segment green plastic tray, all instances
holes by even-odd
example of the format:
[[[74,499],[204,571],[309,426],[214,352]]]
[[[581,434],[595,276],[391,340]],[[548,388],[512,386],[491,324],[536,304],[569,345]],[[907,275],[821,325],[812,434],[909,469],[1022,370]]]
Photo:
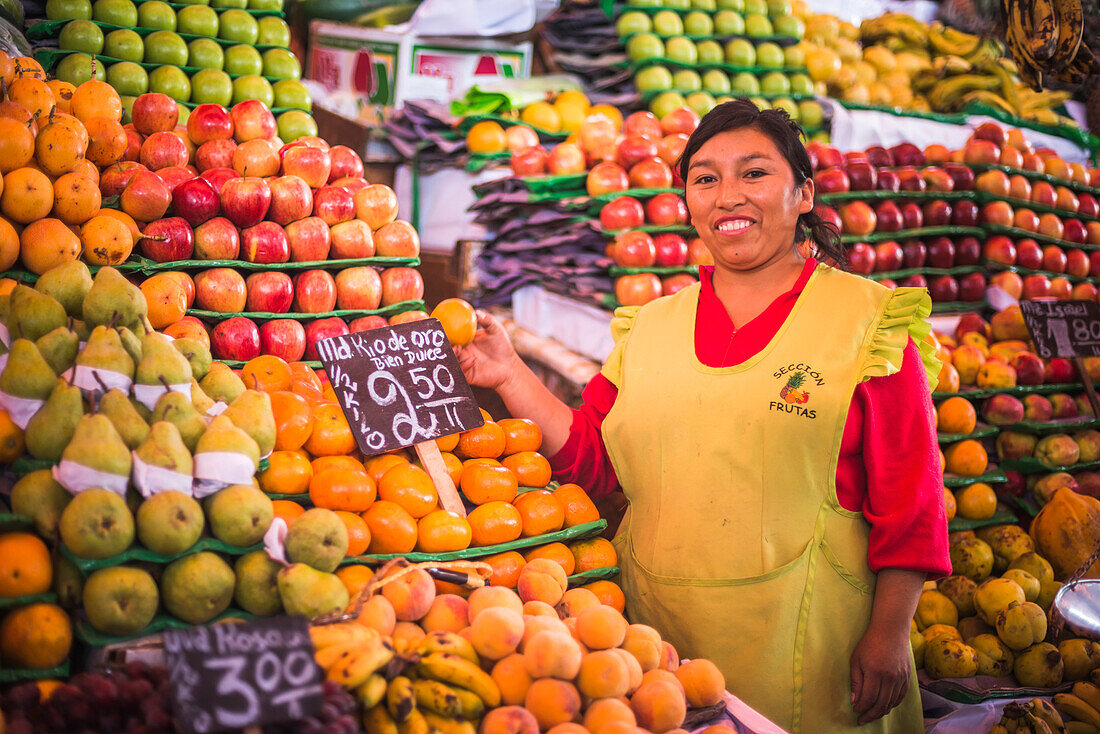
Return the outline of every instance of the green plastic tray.
[[[39,48],[34,53],[34,57],[47,71],[51,71],[53,66],[69,55],[80,52],[71,49]],[[96,54],[95,59],[107,66],[128,61],[128,60]],[[196,67],[182,66],[178,68],[190,76],[202,70]],[[133,62],[147,70],[154,70],[162,65],[142,62]],[[262,76],[268,81],[273,84],[284,79],[279,77]],[[245,75],[238,75],[228,74],[232,80]]]
[[[1083,390],[1084,386],[1080,383],[1062,383],[1054,384],[1020,386],[1008,388],[963,390],[956,393],[933,393],[934,401],[939,402],[950,397],[959,396],[970,399],[990,397],[997,394],[1023,395],[1032,394],[1047,394]]]
[[[18,669],[0,668],[0,683],[5,684],[17,683],[27,681],[47,679],[65,679],[69,677],[70,669],[70,660],[65,660],[62,664],[54,668],[41,670],[35,669]]]
[[[974,431],[968,434],[956,434],[938,433],[937,436],[939,444],[950,444],[969,439],[978,439],[995,436],[1001,431],[998,427],[985,424],[979,423]]]
[[[963,301],[951,302],[933,302],[931,312],[938,315],[951,314],[960,314],[972,312],[978,309],[984,308],[988,305],[984,300],[968,302]]]
[[[1038,513],[1040,508],[1031,493],[1020,496],[1010,495],[1006,495],[1001,498],[1004,502],[1017,508],[1022,512],[1027,514],[1030,517],[1035,517]]]
[[[284,270],[289,271],[315,269],[344,269],[357,266],[370,266],[383,268],[394,267],[416,267],[421,264],[419,258],[387,257],[366,258],[276,263],[256,263],[239,260],[188,260],[169,262],[157,262],[150,260],[140,259],[134,263],[136,269],[144,273],[150,273],[183,269],[202,269],[228,267],[244,270]]]
[[[78,618],[74,626],[75,637],[86,644],[98,647],[123,643],[159,632],[177,629],[191,629],[197,626],[203,626],[229,619],[252,620],[258,617],[242,610],[230,608],[204,625],[193,625],[164,614],[158,614],[148,626],[136,634],[128,636],[112,636],[95,630],[88,621],[82,618]]]
[[[0,598],[0,613],[13,609],[36,603],[45,603],[58,604],[58,597],[56,593],[49,592],[35,595],[30,595],[12,598]]]
[[[1023,457],[1019,459],[1002,460],[1000,464],[1003,468],[1025,474],[1068,472],[1091,470],[1100,468],[1100,461],[1086,462],[1065,466],[1049,466],[1032,457]]]
[[[290,494],[268,493],[267,497],[272,500],[287,500],[312,507],[312,502],[309,493],[295,494]]]
[[[587,172],[582,173],[529,177],[520,177],[520,181],[527,190],[535,194],[577,192],[582,196],[585,192],[585,188],[587,177]]]
[[[881,190],[861,191],[854,191],[818,194],[816,198],[821,202],[827,204],[863,200],[920,201],[972,199],[975,191],[951,191],[947,192],[935,191],[901,191],[897,192]]]
[[[994,466],[992,469],[988,469],[985,474],[975,477],[966,477],[950,474],[944,474],[943,479],[945,487],[951,488],[968,486],[977,483],[995,484],[1000,483],[1006,483],[1008,480],[1002,469]]]
[[[1100,420],[1090,416],[1081,416],[1071,419],[1053,419],[1049,421],[1024,421],[1002,427],[1002,430],[1007,430],[1040,435],[1093,428],[1100,428]]]
[[[92,560],[79,557],[74,554],[64,545],[60,546],[60,552],[84,573],[120,565],[130,562],[148,562],[166,564],[189,555],[204,551],[210,551],[230,555],[242,555],[264,548],[262,543],[242,548],[229,545],[214,538],[205,537],[183,552],[172,555],[162,555],[137,545],[132,546],[121,554],[105,559]]]
[[[613,239],[629,231],[640,231],[656,235],[669,233],[676,234],[690,234],[695,232],[695,228],[689,225],[643,225],[639,227],[613,231],[605,230],[598,223],[594,225],[598,233],[606,237]]]
[[[984,273],[986,268],[976,265],[971,266],[962,266],[950,268],[940,268],[924,267],[904,269],[895,271],[874,272],[863,277],[876,281],[886,279],[898,279],[918,275],[929,277],[937,277],[945,275],[958,276],[977,272]]]
[[[969,530],[996,525],[1014,523],[1018,522],[1018,518],[1016,514],[1007,510],[999,510],[991,517],[984,520],[974,520],[963,518],[957,516],[948,522],[948,528],[949,532],[955,532]]]
[[[615,266],[610,268],[610,274],[612,278],[622,276],[638,274],[651,273],[660,276],[668,276],[680,274],[688,274],[698,276],[698,266],[672,267],[647,267],[627,268]]]
[[[32,519],[21,515],[10,513],[0,513],[0,532],[6,532],[26,530],[32,529],[34,525]]]
[[[1014,209],[1019,208],[1030,209],[1037,213],[1052,213],[1064,218],[1074,218],[1086,221],[1100,221],[1100,217],[1095,217],[1033,202],[1009,197],[998,196],[988,192],[976,191],[967,192],[976,203],[987,203],[997,201],[1003,201],[1012,205]]]
[[[1029,238],[1043,244],[1052,244],[1060,247],[1078,249],[1089,251],[1100,251],[1100,245],[1095,245],[1075,243],[1061,239],[1014,227],[1007,227],[998,225],[986,224],[982,225],[989,234],[1001,234],[1016,239],[1022,239]]]
[[[872,243],[893,240],[901,240],[913,238],[923,238],[939,236],[968,236],[983,237],[986,231],[981,227],[948,226],[925,227],[891,232],[873,232],[867,235],[856,235],[848,234],[842,235],[841,239],[844,244],[851,244],[861,242]]]
[[[219,320],[234,316],[243,316],[258,321],[265,321],[277,319],[292,319],[301,321],[326,318],[335,316],[347,319],[352,319],[375,315],[397,314],[413,310],[425,310],[426,304],[421,300],[411,300],[397,303],[383,308],[371,310],[341,310],[317,313],[305,313],[291,312],[283,313],[251,312],[225,313],[195,309],[189,309],[186,314],[198,318]]]
[[[247,12],[257,18],[261,17],[274,16],[285,18],[285,12],[273,10],[259,10],[248,8],[242,8]],[[172,3],[168,3],[172,8],[177,10],[189,7],[189,4]],[[216,12],[220,15],[230,8],[214,8]]]
[[[568,577],[568,582],[570,587],[581,586],[598,580],[611,579],[619,575],[620,571],[620,567],[615,566],[597,569],[573,575]]]
[[[26,37],[30,40],[44,40],[57,39],[62,29],[71,20],[57,20],[55,21],[44,21],[31,25],[26,31]],[[123,29],[133,30],[143,37],[159,30],[139,27],[126,27],[92,20],[96,25],[106,32]],[[208,37],[189,34],[177,33],[184,41],[190,41]],[[211,38],[222,46],[229,47],[242,44],[217,38]],[[260,51],[277,48],[285,48],[280,46],[262,45],[257,45],[253,47]]]

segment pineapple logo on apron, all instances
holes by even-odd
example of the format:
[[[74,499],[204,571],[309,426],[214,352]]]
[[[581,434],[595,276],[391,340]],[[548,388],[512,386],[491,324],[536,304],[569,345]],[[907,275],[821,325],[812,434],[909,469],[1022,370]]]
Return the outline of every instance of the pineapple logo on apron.
[[[810,401],[811,393],[807,388],[814,384],[818,386],[824,385],[824,381],[820,374],[807,364],[793,364],[781,368],[774,373],[774,377],[780,380],[786,380],[778,392],[780,400],[770,402],[769,407],[770,411],[788,413],[811,419],[816,419],[816,410],[802,407]]]

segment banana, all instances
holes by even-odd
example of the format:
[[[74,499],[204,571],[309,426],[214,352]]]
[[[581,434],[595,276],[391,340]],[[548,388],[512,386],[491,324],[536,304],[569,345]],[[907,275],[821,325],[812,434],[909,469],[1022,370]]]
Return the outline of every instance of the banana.
[[[1064,727],[1064,723],[1060,715],[1050,702],[1041,698],[1034,698],[1028,704],[1031,714],[1045,722],[1052,731],[1059,731]]]
[[[472,722],[451,718],[441,716],[430,711],[424,711],[423,716],[428,726],[429,734],[476,734],[476,727]]]
[[[1021,9],[1021,26],[1026,32],[1025,37],[1032,56],[1037,62],[1050,62],[1057,48],[1059,36],[1058,15],[1051,0],[1029,0],[1030,12]]]
[[[963,57],[956,55],[941,55],[934,58],[932,62],[932,69],[937,77],[941,77],[969,73],[972,69],[972,64]]]
[[[1100,686],[1100,668],[1096,668],[1090,672],[1089,681],[1095,686]]]
[[[392,660],[394,653],[392,645],[389,640],[384,640],[380,638],[376,644],[361,647],[358,652],[345,657],[335,663],[327,672],[326,678],[339,684],[346,689],[354,689],[366,682],[371,676],[384,667]]]
[[[948,28],[937,22],[932,24],[927,33],[928,44],[938,55],[947,55],[966,56],[979,50],[983,41],[978,37],[967,34]]]
[[[414,709],[409,714],[405,720],[397,723],[398,734],[429,734],[429,728],[426,720],[422,713]]]
[[[962,105],[965,109],[967,102],[973,102],[980,103],[1010,115],[1018,116],[1018,111],[999,95],[994,92],[983,90],[975,90],[964,95],[961,100]]]
[[[985,72],[999,81],[1000,95],[1008,106],[1014,110],[1020,110],[1020,99],[1018,82],[1005,67],[993,60],[981,62],[975,66],[977,70]]]
[[[362,722],[364,729],[372,734],[398,734],[397,725],[389,714],[385,704],[378,704],[365,710],[362,715]]]
[[[1049,62],[1049,68],[1055,72],[1062,70],[1071,64],[1075,58],[1082,41],[1084,29],[1082,0],[1055,0],[1054,11],[1057,19],[1058,35],[1055,50]]]
[[[1053,696],[1052,702],[1055,708],[1063,714],[1068,714],[1073,718],[1100,727],[1100,713],[1077,695],[1064,693],[1058,693]]]
[[[399,725],[406,721],[416,709],[416,703],[411,680],[405,676],[397,676],[390,681],[386,696],[386,704],[389,714]]]
[[[495,681],[479,667],[462,657],[447,653],[433,653],[420,661],[417,666],[417,670],[421,676],[455,685],[473,692],[483,701],[488,708],[494,708],[500,705],[501,693]]]
[[[993,726],[988,734],[1009,734],[1008,730],[1004,724],[998,723]]]
[[[382,675],[375,673],[370,676],[366,681],[355,689],[354,694],[357,701],[364,710],[373,708],[385,699],[388,688],[388,684],[386,680]]]
[[[479,656],[469,640],[456,633],[447,631],[436,631],[427,635],[417,646],[416,651],[422,658],[438,652],[455,654],[466,659],[475,664],[480,664]]]
[[[1086,722],[1078,721],[1070,721],[1065,723],[1065,726],[1067,734],[1096,734],[1100,733],[1100,729]]]
[[[334,624],[311,626],[310,631],[310,636],[315,649],[318,650],[338,644],[358,643],[365,644],[380,637],[379,633],[372,628],[352,622],[339,622]]]
[[[1042,719],[1029,712],[1025,718],[1025,722],[1029,730],[1034,734],[1054,734],[1054,730]],[[1057,729],[1060,733],[1061,728]]]
[[[320,667],[327,672],[339,661],[343,658],[357,653],[364,645],[358,642],[331,645],[315,652],[315,660]]]
[[[958,107],[962,98],[966,93],[977,90],[991,90],[999,84],[999,80],[992,77],[973,74],[963,74],[938,82],[928,95],[928,99],[933,109],[946,112],[955,111]]]
[[[1084,681],[1078,681],[1073,686],[1072,693],[1092,707],[1100,712],[1100,687],[1092,683]]]
[[[456,717],[469,720],[477,720],[484,711],[484,704],[480,698],[472,692],[461,688],[453,687],[439,681],[428,679],[419,679],[412,682],[418,709],[430,711],[445,717]]]

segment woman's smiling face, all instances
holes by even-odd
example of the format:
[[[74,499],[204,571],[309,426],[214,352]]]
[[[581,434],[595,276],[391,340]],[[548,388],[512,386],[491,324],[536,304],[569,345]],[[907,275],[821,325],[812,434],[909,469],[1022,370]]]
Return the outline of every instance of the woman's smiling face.
[[[719,267],[736,271],[754,270],[788,256],[794,248],[798,216],[813,209],[814,185],[812,178],[797,187],[791,167],[771,139],[751,126],[719,133],[707,140],[692,156],[686,180],[686,202],[692,223]]]

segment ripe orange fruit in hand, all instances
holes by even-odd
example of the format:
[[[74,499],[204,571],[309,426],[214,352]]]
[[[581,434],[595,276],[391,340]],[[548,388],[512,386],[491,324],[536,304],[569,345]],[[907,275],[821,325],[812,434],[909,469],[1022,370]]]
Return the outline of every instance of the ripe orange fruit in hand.
[[[434,484],[429,474],[421,468],[408,463],[393,467],[384,474],[378,484],[378,495],[380,499],[393,502],[400,506],[414,518],[422,518],[437,508],[438,497]]]
[[[472,535],[469,523],[454,512],[440,509],[431,512],[421,518],[418,524],[418,539],[416,547],[419,551],[427,553],[439,553],[463,550],[470,546]]]
[[[49,590],[52,582],[52,564],[49,551],[44,542],[35,535],[27,532],[11,532],[0,536],[0,597],[9,598],[43,593]]]
[[[479,505],[494,501],[511,502],[516,498],[519,483],[514,473],[506,467],[478,463],[466,462],[463,467],[459,485],[463,494],[470,502]]]
[[[352,512],[364,512],[375,502],[376,488],[372,479],[364,472],[339,468],[333,468],[314,475],[311,481],[309,492],[311,501],[317,507],[333,510],[346,510]]]
[[[457,346],[469,344],[474,338],[477,328],[477,318],[474,308],[465,300],[458,298],[448,298],[440,302],[431,312],[431,317],[439,320],[450,343]]]
[[[562,484],[552,494],[562,503],[565,513],[565,527],[571,527],[597,521],[601,518],[598,510],[583,488],[575,484]]]
[[[484,425],[461,434],[457,448],[456,453],[466,458],[498,458],[504,453],[505,445],[505,437],[503,429],[497,424],[488,420]]]
[[[522,519],[518,510],[508,502],[492,501],[480,505],[469,513],[467,519],[472,531],[472,545],[480,547],[510,542],[519,538],[522,533]]]
[[[396,503],[378,499],[362,516],[367,523],[371,536],[368,552],[372,554],[390,554],[411,552],[415,548],[418,534],[416,520]]]
[[[541,488],[546,486],[551,480],[551,468],[548,460],[538,452],[532,451],[524,451],[504,458],[502,464],[515,473],[520,486]]]
[[[498,423],[505,435],[505,444],[504,455],[511,455],[523,452],[534,452],[540,449],[543,439],[541,428],[534,422],[527,419],[502,419]]]
[[[370,543],[370,531],[366,522],[360,515],[350,511],[340,510],[334,512],[346,526],[348,537],[348,543],[347,556],[357,556],[366,552]]]
[[[479,559],[492,567],[493,573],[489,580],[490,586],[501,586],[514,589],[518,583],[519,575],[526,563],[522,555],[515,551],[508,551]]]
[[[257,477],[261,490],[269,494],[302,494],[308,492],[314,471],[307,456],[302,451],[276,450],[270,455],[268,468],[262,472]]]

